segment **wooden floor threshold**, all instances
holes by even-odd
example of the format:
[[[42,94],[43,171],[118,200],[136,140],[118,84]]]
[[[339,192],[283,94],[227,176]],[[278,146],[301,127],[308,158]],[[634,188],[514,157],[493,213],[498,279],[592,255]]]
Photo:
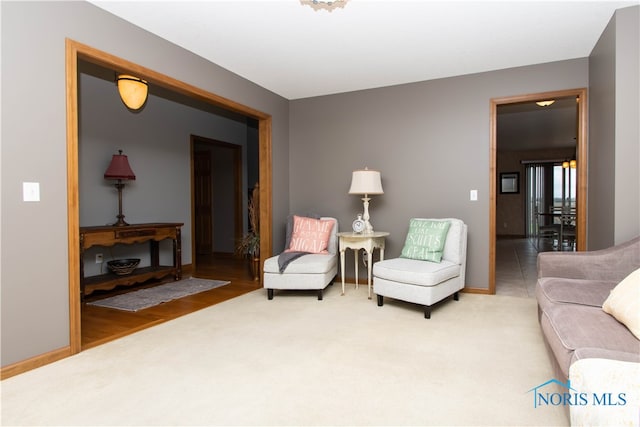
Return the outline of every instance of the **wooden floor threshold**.
[[[231,256],[218,254],[203,258],[199,256],[196,270],[192,275],[199,278],[230,281],[228,285],[223,286],[168,302],[136,312],[130,312],[109,308],[87,305],[88,302],[127,292],[158,285],[166,282],[147,283],[125,289],[118,289],[90,295],[81,307],[81,332],[82,340],[81,349],[86,350],[177,318],[228,300],[261,288],[261,283],[254,280],[249,267],[249,261],[245,259],[239,259]]]

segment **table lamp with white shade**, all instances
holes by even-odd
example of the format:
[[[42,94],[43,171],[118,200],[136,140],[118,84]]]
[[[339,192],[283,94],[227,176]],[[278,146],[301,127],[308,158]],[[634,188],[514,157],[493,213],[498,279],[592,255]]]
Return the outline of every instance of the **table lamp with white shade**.
[[[365,223],[364,233],[373,233],[373,228],[370,222],[369,210],[368,210],[370,198],[369,195],[375,195],[384,194],[381,182],[381,175],[379,171],[366,169],[352,171],[352,177],[351,186],[349,190],[349,194],[365,195],[362,197],[364,208],[363,219]]]

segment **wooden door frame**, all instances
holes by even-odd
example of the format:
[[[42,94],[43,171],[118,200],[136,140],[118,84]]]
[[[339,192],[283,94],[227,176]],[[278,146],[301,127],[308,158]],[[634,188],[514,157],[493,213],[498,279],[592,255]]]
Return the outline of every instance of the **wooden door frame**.
[[[67,204],[69,295],[69,354],[81,352],[81,320],[79,235],[78,150],[78,60],[83,60],[118,72],[136,75],[148,81],[149,83],[212,105],[258,120],[260,200],[260,222],[267,227],[261,227],[260,234],[261,266],[267,257],[271,256],[272,248],[272,164],[271,160],[272,144],[272,119],[270,115],[260,111],[199,88],[121,58],[70,39],[65,39],[66,86],[67,172]],[[66,356],[66,351],[60,358]]]
[[[497,109],[499,105],[569,97],[574,97],[578,99],[576,155],[578,164],[577,178],[577,201],[576,212],[577,216],[576,227],[577,251],[586,251],[587,198],[588,154],[587,126],[588,118],[587,111],[588,105],[586,88],[573,89],[530,94],[490,99],[490,205],[489,228],[489,294],[495,294],[496,290],[495,276],[496,260],[496,239],[497,179]]]
[[[242,146],[222,141],[196,135],[191,135],[190,140],[191,172],[191,194],[192,216],[192,272],[195,272],[197,267],[196,252],[195,210],[195,185],[194,178],[195,174],[194,147],[197,142],[206,144],[212,147],[221,147],[233,150],[234,164],[234,175],[233,179],[235,184],[234,199],[234,241],[238,241],[242,236],[243,218],[242,207],[244,192],[242,185],[242,156],[241,152]]]

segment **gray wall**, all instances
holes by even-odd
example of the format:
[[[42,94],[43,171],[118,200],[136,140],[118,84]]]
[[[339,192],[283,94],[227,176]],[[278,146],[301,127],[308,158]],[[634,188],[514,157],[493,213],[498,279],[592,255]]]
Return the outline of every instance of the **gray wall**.
[[[640,6],[618,10],[615,15],[616,29],[616,112],[615,187],[615,243],[621,243],[634,237],[640,235],[640,50]]]
[[[352,170],[367,166],[381,171],[384,195],[374,196],[370,204],[370,212],[374,228],[392,233],[387,240],[386,258],[400,255],[410,217],[459,217],[468,225],[467,287],[487,288],[489,284],[489,119],[491,98],[582,87],[588,87],[588,59],[578,59],[370,90],[291,101],[290,135],[291,207],[293,212],[313,211],[337,217],[342,230],[348,230],[357,213],[362,211],[362,203],[358,196],[347,195]],[[478,201],[469,201],[469,192],[478,189]]]
[[[640,178],[638,166],[640,162],[640,134],[638,121],[640,96],[639,39],[640,6],[618,10],[602,34],[591,54],[589,64],[590,88],[589,117],[590,121],[589,146],[588,249],[599,249],[624,242],[640,234]]]
[[[1,257],[1,330],[2,342],[1,357],[3,366],[69,345],[68,268],[66,169],[65,38],[70,38],[272,115],[273,155],[273,218],[284,218],[289,210],[288,177],[288,101],[193,54],[109,14],[86,2],[13,2],[1,1],[2,88],[1,229],[2,248]],[[25,180],[41,183],[41,202],[22,202],[22,184]],[[125,215],[132,220],[140,215],[130,198],[125,196]],[[135,168],[143,168],[138,150],[127,150]],[[105,185],[106,203],[112,208],[113,199]],[[126,187],[134,191],[134,185],[145,185],[141,175],[139,183]],[[104,173],[102,164],[96,173]],[[173,214],[163,220],[174,220]]]

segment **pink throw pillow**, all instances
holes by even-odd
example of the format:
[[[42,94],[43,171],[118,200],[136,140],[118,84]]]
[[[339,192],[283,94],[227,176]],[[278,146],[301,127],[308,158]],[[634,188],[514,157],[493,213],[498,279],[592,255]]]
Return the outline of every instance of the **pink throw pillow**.
[[[331,219],[324,220],[298,216],[294,215],[293,228],[289,247],[284,252],[303,252],[324,254],[328,253],[328,243],[335,220]]]

